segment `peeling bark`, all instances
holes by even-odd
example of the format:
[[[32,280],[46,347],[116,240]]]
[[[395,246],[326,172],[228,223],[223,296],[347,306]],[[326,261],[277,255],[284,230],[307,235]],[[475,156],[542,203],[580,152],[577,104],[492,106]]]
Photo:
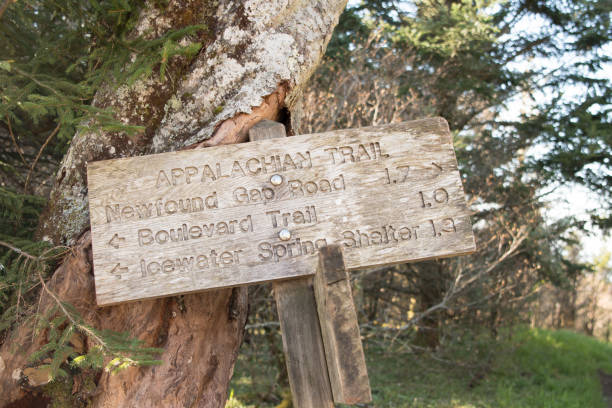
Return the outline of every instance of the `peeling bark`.
[[[192,61],[182,57],[172,61],[165,82],[157,76],[137,81],[130,86],[108,83],[99,90],[94,99],[94,106],[113,108],[117,118],[125,123],[142,125],[146,130],[135,137],[109,132],[82,130],[75,136],[58,172],[47,210],[41,219],[39,234],[43,240],[74,246],[47,286],[64,300],[74,304],[87,322],[97,327],[130,332],[148,345],[163,348],[163,365],[145,368],[130,368],[117,375],[102,374],[91,403],[95,407],[132,407],[153,406],[176,407],[223,407],[233,367],[244,332],[248,306],[246,288],[235,288],[96,309],[92,268],[86,178],[87,162],[105,159],[244,141],[249,128],[262,119],[277,119],[282,112],[289,111],[294,129],[297,124],[301,91],[322,56],[346,0],[249,0],[244,2],[218,1],[171,0],[166,8],[145,7],[134,32],[156,38],[173,28],[204,23],[208,28],[197,37],[184,40],[201,42],[205,45]],[[30,328],[24,325],[0,349],[0,406],[28,404],[37,391],[24,388],[23,370],[27,365],[27,356],[45,342],[43,337],[32,338]],[[41,312],[52,306],[52,299],[42,294]]]
[[[223,121],[214,133],[212,137],[202,142],[196,144],[195,147],[207,147],[222,144],[229,144],[245,142],[248,138],[248,132],[252,126],[264,119],[277,120],[280,110],[284,108],[284,101],[287,94],[287,88],[286,84],[281,84],[275,92],[265,97],[263,103],[259,106],[253,108],[251,114],[239,113],[230,119]]]

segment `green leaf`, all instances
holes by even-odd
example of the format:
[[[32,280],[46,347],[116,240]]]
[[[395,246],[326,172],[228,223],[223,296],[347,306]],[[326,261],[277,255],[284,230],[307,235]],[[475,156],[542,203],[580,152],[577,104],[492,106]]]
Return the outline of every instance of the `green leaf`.
[[[0,61],[0,69],[2,69],[8,72],[12,71],[11,70],[11,63],[15,61],[9,60],[3,60],[5,61]]]

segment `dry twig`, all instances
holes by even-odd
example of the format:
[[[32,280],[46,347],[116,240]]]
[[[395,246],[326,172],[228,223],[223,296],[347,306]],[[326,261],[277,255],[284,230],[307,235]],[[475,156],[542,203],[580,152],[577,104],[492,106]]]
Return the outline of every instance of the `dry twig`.
[[[16,150],[20,157],[23,163],[27,165],[27,163],[24,158],[22,150],[19,146],[13,133],[11,124],[9,116],[7,115],[6,117],[8,130],[12,140],[15,146]],[[1,18],[1,13],[0,16]]]
[[[24,189],[24,193],[27,193],[28,186],[34,169],[43,151],[51,140],[58,132],[60,130],[61,124],[58,123],[58,124],[55,128],[47,138],[43,145],[38,152],[38,153],[28,173],[25,184]]]

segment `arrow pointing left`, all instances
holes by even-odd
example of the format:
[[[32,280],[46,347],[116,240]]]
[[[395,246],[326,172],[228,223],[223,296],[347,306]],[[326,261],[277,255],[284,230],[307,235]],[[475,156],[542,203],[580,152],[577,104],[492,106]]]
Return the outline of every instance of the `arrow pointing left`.
[[[110,272],[110,273],[114,275],[119,279],[121,279],[121,273],[127,273],[128,269],[127,267],[121,267],[119,262]]]
[[[114,235],[110,241],[107,243],[117,249],[119,248],[119,243],[125,241],[125,238],[121,237],[118,236],[118,234],[114,234]]]

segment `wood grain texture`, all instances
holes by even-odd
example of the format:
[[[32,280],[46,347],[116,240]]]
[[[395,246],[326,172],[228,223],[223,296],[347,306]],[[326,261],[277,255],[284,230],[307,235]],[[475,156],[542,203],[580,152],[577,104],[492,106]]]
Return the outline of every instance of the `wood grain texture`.
[[[352,296],[350,280],[344,264],[341,248],[338,244],[319,249],[319,265],[314,280],[314,288],[329,377],[335,403],[351,404],[366,403],[371,401],[371,392],[355,307]]]
[[[283,348],[291,391],[293,405],[297,408],[308,408],[333,407],[333,398],[326,363],[325,354],[313,288],[313,278],[307,277],[281,281],[273,282],[273,288],[281,329]],[[286,131],[283,125],[275,121],[263,120],[256,125],[249,131],[249,140],[253,141],[282,138],[286,137]]]
[[[269,120],[262,120],[252,127],[249,132],[249,141],[252,142],[263,140],[275,139],[282,138],[286,137],[286,130],[284,125],[278,122],[273,121]]]
[[[274,285],[274,293],[281,327],[283,346],[292,396],[293,405],[297,408],[325,408],[334,406],[332,393],[319,321],[315,301],[312,277],[293,279]]]
[[[412,122],[291,137],[280,142],[274,139],[233,145],[89,163],[88,171],[89,193],[97,300],[99,305],[311,275],[316,269],[318,248],[335,243],[343,246],[345,262],[348,269],[465,254],[474,251],[474,238],[448,127],[442,118],[434,118]],[[277,235],[282,228],[290,229],[291,240],[282,242]],[[275,187],[269,179],[274,173],[282,176],[282,183]]]

